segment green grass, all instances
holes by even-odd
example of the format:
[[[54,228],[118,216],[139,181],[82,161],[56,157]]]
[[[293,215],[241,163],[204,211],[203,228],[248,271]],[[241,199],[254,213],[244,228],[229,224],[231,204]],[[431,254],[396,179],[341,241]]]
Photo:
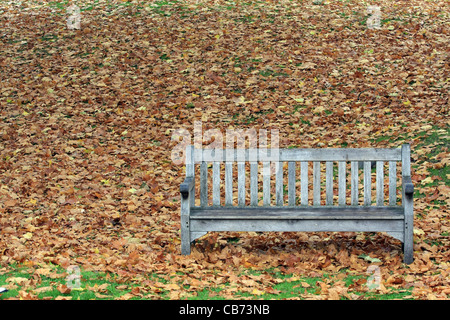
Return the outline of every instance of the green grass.
[[[346,287],[349,295],[351,293],[363,299],[376,300],[405,299],[410,299],[412,289],[404,289],[388,288],[390,293],[382,294],[373,289],[371,290],[353,291],[349,288],[361,279],[367,280],[370,275],[354,275],[346,270],[342,270],[336,274],[326,274],[322,277],[304,277],[300,278],[290,274],[284,274],[278,271],[271,270],[261,271],[253,271],[249,270],[240,274],[243,276],[250,274],[256,276],[268,273],[276,279],[284,280],[272,287],[278,292],[276,294],[270,293],[266,293],[258,295],[240,291],[236,291],[236,298],[243,297],[241,298],[260,299],[266,300],[275,299],[279,300],[281,299],[300,298],[306,299],[313,296],[319,296],[322,292],[321,283],[329,284],[329,288],[333,288],[333,285],[337,283],[341,286]],[[201,290],[196,297],[188,298],[192,300],[205,299],[221,300],[225,298],[220,294],[223,289],[215,287]],[[346,296],[341,294],[341,300],[348,300]],[[233,284],[227,283],[226,282],[225,287],[226,288]],[[364,290],[365,283],[361,286]]]
[[[109,273],[80,270],[80,278],[79,287],[72,290],[68,293],[61,293],[57,288],[63,285],[70,286],[78,283],[67,278],[69,272],[59,266],[51,265],[43,266],[52,270],[47,274],[38,274],[39,266],[27,267],[15,265],[10,267],[8,271],[0,272],[0,286],[10,285],[16,283],[10,290],[0,296],[0,300],[10,298],[16,298],[20,296],[20,291],[35,295],[40,299],[54,299],[61,296],[70,298],[74,300],[113,300],[131,292],[135,287],[145,287],[144,280],[149,280],[151,284],[156,281],[163,283],[169,283],[166,279],[153,275],[144,275],[139,279],[132,279],[125,281],[116,275]],[[345,269],[335,274],[325,274],[321,277],[300,277],[290,274],[285,274],[276,269],[270,269],[262,271],[247,269],[239,275],[239,277],[268,275],[279,282],[272,287],[275,293],[264,293],[260,290],[257,295],[250,292],[237,291],[235,295],[237,299],[244,298],[269,300],[268,299],[310,298],[322,294],[321,283],[326,283],[330,289],[336,284],[346,287],[348,292],[365,299],[400,299],[409,298],[412,289],[401,289],[389,288],[389,294],[381,294],[374,290],[368,290],[364,289],[365,284],[360,286],[365,290],[351,290],[352,286],[361,279],[368,279],[369,275],[356,275]],[[193,300],[220,300],[227,299],[227,295],[220,293],[233,285],[229,283],[218,286],[212,286],[192,294],[188,299]],[[169,299],[168,290],[161,289],[158,293],[151,295],[151,298]],[[149,299],[149,295],[145,295],[131,297],[131,299]],[[180,288],[189,289],[189,285],[179,284]],[[27,287],[26,281],[33,281],[34,285]],[[39,293],[39,288],[45,288],[50,289]],[[176,276],[184,276],[183,272],[179,272]],[[342,294],[341,299],[349,299]],[[237,239],[230,239],[231,243]],[[20,278],[17,283],[14,279]]]
[[[10,285],[13,284],[13,288],[10,288],[8,292],[2,294],[0,300],[19,296],[19,291],[24,291],[33,295],[36,295],[38,299],[54,299],[60,296],[69,297],[73,300],[88,300],[92,299],[99,300],[111,300],[119,297],[132,291],[133,288],[139,286],[139,282],[129,282],[125,283],[113,274],[102,272],[80,270],[79,279],[79,283],[67,277],[70,273],[74,276],[75,272],[68,272],[64,269],[58,266],[50,266],[51,271],[47,274],[37,274],[36,271],[40,267],[25,267],[17,266],[10,266],[11,270],[0,274],[0,286]],[[62,293],[57,289],[64,285],[73,289],[68,293]],[[26,286],[27,280],[23,280],[26,279],[39,283],[30,287]],[[39,288],[50,288],[40,293]],[[21,280],[14,280],[14,278],[21,278]],[[47,264],[45,268],[50,267]]]

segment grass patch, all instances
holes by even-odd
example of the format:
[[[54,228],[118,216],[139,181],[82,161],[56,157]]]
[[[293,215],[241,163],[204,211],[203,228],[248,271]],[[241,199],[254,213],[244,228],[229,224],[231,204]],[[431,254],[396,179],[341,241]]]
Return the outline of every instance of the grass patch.
[[[79,281],[67,277],[71,274],[76,275],[74,271],[69,271],[59,266],[51,265],[28,267],[16,265],[0,270],[0,285],[10,290],[0,296],[0,300],[4,299],[30,296],[44,300],[49,300],[65,298],[73,300],[106,300],[121,299],[124,295],[128,295],[127,299],[133,300],[148,299],[170,299],[169,291],[160,287],[166,284],[170,286],[171,281],[155,275],[144,276],[140,279],[125,279],[113,274],[93,271],[79,270]],[[385,300],[410,298],[412,289],[399,289],[387,286],[387,293],[382,294],[375,289],[369,289],[366,284],[370,275],[355,274],[345,269],[335,274],[326,274],[314,277],[300,277],[296,275],[283,273],[277,269],[272,268],[267,270],[259,271],[247,269],[239,274],[240,279],[247,279],[263,284],[266,278],[270,278],[273,284],[266,292],[257,288],[250,287],[236,291],[232,298],[240,299],[244,298],[249,299],[277,300],[297,298],[304,299],[312,299],[319,296],[326,297],[330,289],[340,288],[342,294],[339,295],[341,300],[356,299]],[[187,296],[188,300],[221,300],[230,299],[228,290],[237,284],[226,283],[215,287],[209,287]],[[189,285],[180,283],[172,285],[189,289]],[[181,279],[184,274],[181,272],[172,276]],[[71,291],[65,291],[67,287],[72,287]],[[231,242],[239,240],[230,237]],[[153,287],[156,282],[159,286]]]
[[[282,273],[273,269],[263,271],[247,270],[239,275],[239,277],[245,279],[247,275],[251,279],[256,279],[260,276],[269,275],[278,283],[273,285],[269,291],[271,293],[266,293],[256,288],[252,289],[236,291],[235,297],[239,299],[243,298],[248,299],[270,300],[272,299],[279,300],[297,298],[304,300],[318,298],[322,295],[324,299],[332,288],[340,288],[340,300],[360,299],[369,300],[411,299],[412,289],[399,289],[391,287],[387,287],[387,293],[380,293],[379,287],[371,288],[367,285],[370,275],[356,275],[347,270],[342,270],[336,274],[325,274],[319,277],[299,277],[295,275]],[[233,287],[235,285],[230,283],[226,283],[221,287],[213,287],[199,291],[197,296],[187,298],[191,300],[222,300],[227,298],[226,290]]]
[[[61,267],[49,264],[43,267],[36,266],[31,268],[18,265],[9,266],[9,271],[0,271],[0,286],[8,288],[9,291],[2,294],[0,300],[28,295],[44,300],[51,300],[63,297],[73,300],[113,300],[131,292],[142,285],[137,281],[125,281],[116,275],[103,272],[89,271],[76,269],[68,270]],[[129,299],[140,299],[139,294]],[[155,276],[152,276],[153,280],[162,280]],[[160,290],[163,297],[165,292]]]

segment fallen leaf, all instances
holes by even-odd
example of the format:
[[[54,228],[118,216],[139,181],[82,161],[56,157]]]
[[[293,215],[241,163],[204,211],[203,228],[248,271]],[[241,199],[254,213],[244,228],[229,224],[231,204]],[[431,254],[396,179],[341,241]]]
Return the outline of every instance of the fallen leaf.
[[[64,284],[59,285],[56,289],[61,293],[64,294],[70,294],[71,290],[71,289]]]
[[[261,290],[255,288],[255,289],[252,290],[251,294],[256,295],[263,295],[265,292]]]
[[[53,291],[55,288],[52,286],[47,286],[43,287],[37,288],[32,291],[37,294],[38,294],[46,292]]]
[[[307,288],[311,287],[311,285],[305,282],[301,282],[301,284],[303,288]]]

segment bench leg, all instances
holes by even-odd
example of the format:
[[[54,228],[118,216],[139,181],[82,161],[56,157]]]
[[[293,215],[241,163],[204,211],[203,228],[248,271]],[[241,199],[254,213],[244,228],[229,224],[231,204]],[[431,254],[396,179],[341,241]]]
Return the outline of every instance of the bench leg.
[[[404,259],[404,263],[406,264],[410,264],[414,261],[413,254],[413,219],[412,215],[411,215],[406,214],[405,217],[404,241],[403,243]]]
[[[189,216],[185,215],[181,215],[181,254],[184,255],[190,255],[191,251],[191,242],[189,220]]]
[[[181,247],[181,251],[182,255],[190,255],[191,251],[191,243],[189,242],[183,241],[183,238],[182,240]]]
[[[403,243],[404,257],[404,263],[407,264],[411,264],[413,261],[414,260],[413,255],[413,242],[412,237],[411,235],[410,240],[406,240],[406,233],[405,235],[405,242]]]

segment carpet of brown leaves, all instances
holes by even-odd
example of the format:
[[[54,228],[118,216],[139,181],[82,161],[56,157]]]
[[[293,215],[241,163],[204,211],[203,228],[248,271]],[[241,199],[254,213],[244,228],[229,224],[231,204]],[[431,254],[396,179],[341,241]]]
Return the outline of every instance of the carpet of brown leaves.
[[[237,3],[230,11],[221,0],[209,4],[171,5],[141,9],[137,5],[111,7],[101,1],[93,9],[82,12],[81,30],[67,30],[64,12],[47,6],[31,9],[4,7],[9,16],[0,17],[0,264],[4,267],[16,262],[33,269],[51,263],[65,267],[76,265],[88,270],[113,272],[126,279],[142,279],[142,289],[133,289],[136,297],[168,290],[172,299],[187,297],[204,288],[222,287],[222,296],[233,298],[236,292],[270,293],[279,280],[268,275],[239,276],[244,269],[265,270],[272,268],[299,276],[313,276],[345,270],[364,275],[372,262],[359,258],[363,254],[379,259],[384,290],[413,287],[412,296],[417,299],[448,299],[450,292],[448,185],[423,186],[422,181],[430,176],[430,170],[448,165],[448,144],[434,160],[427,157],[438,145],[421,146],[418,134],[436,128],[448,129],[448,26],[448,8],[443,1],[386,1],[377,1],[382,8],[383,27],[379,30],[368,30],[365,24],[366,6],[357,1],[331,1],[323,5],[313,5],[311,1],[269,2],[265,5]],[[193,134],[194,121],[203,121],[204,130],[214,128],[225,132],[227,128],[280,129],[280,146],[319,147],[397,147],[404,141],[411,142],[415,169],[413,182],[427,197],[415,199],[415,262],[409,266],[402,264],[401,243],[384,234],[362,235],[354,233],[212,233],[200,239],[189,256],[180,256],[179,187],[184,178],[184,167],[172,164],[171,151],[177,143],[170,138],[174,130],[184,128]],[[365,289],[357,282],[351,287],[323,283],[317,298],[355,297],[351,292]],[[171,280],[165,284],[144,280],[149,272]]]

